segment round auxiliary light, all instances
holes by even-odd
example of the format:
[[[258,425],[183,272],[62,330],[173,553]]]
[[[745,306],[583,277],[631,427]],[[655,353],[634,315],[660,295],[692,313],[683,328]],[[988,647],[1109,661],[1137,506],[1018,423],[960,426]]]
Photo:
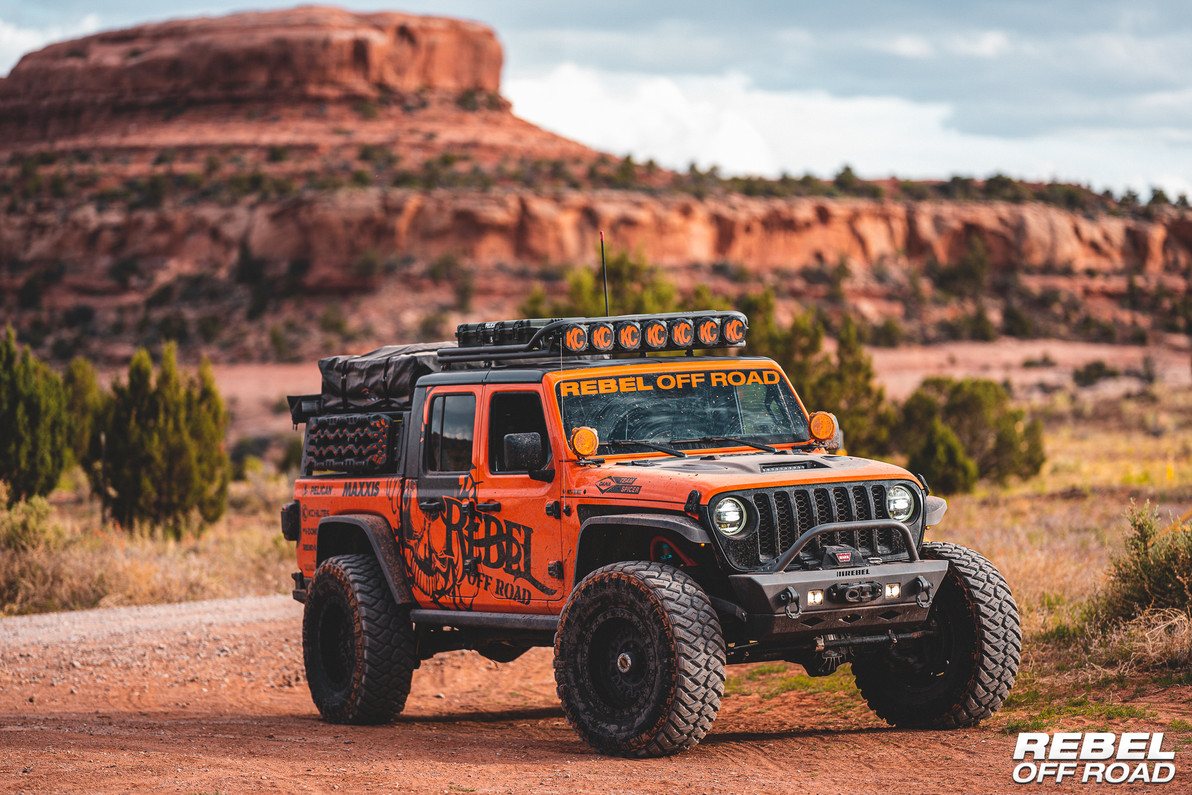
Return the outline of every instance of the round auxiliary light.
[[[731,537],[738,535],[744,530],[747,516],[744,504],[735,497],[728,497],[718,503],[713,513],[713,522],[717,530],[724,535]]]
[[[666,347],[668,339],[668,332],[666,324],[659,320],[648,320],[642,326],[642,334],[644,341],[646,347],[653,350],[659,350]]]
[[[573,429],[570,439],[570,445],[575,453],[582,458],[588,458],[592,456],[597,452],[599,445],[599,439],[597,431],[593,428],[586,426],[580,426]]]
[[[914,497],[908,487],[901,485],[895,485],[887,491],[887,511],[892,519],[903,522],[909,520],[913,514],[915,505]]]
[[[589,337],[592,348],[597,351],[602,352],[607,352],[612,350],[614,345],[614,334],[612,326],[608,323],[601,322],[593,324],[589,327]]]
[[[694,342],[694,326],[691,320],[685,318],[681,318],[671,322],[670,333],[671,340],[674,345],[678,347],[691,347]]]
[[[586,329],[580,325],[573,324],[565,328],[562,338],[563,347],[569,352],[574,353],[578,353],[582,351],[586,348],[588,341],[588,333]]]
[[[722,326],[722,332],[724,340],[727,344],[736,345],[743,343],[745,341],[746,329],[746,325],[743,319],[735,316],[725,320]]]
[[[715,318],[701,318],[696,324],[696,337],[700,345],[710,347],[715,346],[719,340],[720,336],[720,326],[719,321]]]
[[[819,411],[812,414],[810,418],[809,427],[810,434],[813,439],[819,442],[827,442],[833,440],[836,436],[838,429],[838,422],[835,416],[828,412]]]
[[[636,322],[630,321],[623,321],[616,326],[616,337],[618,346],[623,350],[630,351],[637,350],[642,341],[642,333],[641,328]]]

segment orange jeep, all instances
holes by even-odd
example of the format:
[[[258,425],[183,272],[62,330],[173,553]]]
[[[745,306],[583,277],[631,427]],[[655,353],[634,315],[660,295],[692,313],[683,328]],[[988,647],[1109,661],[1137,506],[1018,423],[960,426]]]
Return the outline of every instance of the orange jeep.
[[[281,520],[285,538],[298,543],[294,597],[304,603],[304,663],[313,700],[326,721],[380,724],[402,711],[419,661],[446,650],[473,649],[494,661],[509,662],[533,646],[553,646],[557,687],[567,718],[586,743],[607,754],[658,757],[695,746],[719,712],[727,664],[771,660],[798,662],[813,676],[827,675],[849,661],[863,696],[878,715],[893,725],[948,728],[975,724],[999,708],[1017,676],[1021,640],[1017,608],[1004,579],[988,560],[961,545],[923,542],[925,528],[941,521],[947,506],[920,479],[895,465],[828,452],[838,426],[831,413],[808,414],[782,370],[772,360],[739,356],[692,356],[695,350],[744,346],[747,320],[736,311],[461,324],[455,344],[392,346],[361,356],[323,359],[321,393],[289,398],[294,424],[306,423],[302,470]]]

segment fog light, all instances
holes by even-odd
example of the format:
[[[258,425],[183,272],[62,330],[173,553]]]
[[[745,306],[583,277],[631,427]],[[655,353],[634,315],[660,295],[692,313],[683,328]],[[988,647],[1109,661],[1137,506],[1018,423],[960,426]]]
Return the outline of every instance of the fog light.
[[[884,595],[888,598],[898,598],[901,593],[901,588],[899,583],[893,583],[884,585]]]
[[[812,590],[808,592],[807,599],[808,606],[822,605],[824,598],[824,592],[821,590]]]

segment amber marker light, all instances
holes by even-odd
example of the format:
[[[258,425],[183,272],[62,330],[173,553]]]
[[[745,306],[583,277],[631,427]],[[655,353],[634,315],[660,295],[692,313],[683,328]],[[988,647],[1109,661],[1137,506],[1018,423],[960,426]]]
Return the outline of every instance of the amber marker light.
[[[597,323],[589,326],[589,335],[591,344],[593,349],[600,352],[607,352],[612,350],[614,346],[614,334],[612,326],[607,323]]]
[[[820,411],[812,414],[810,418],[809,430],[813,439],[819,442],[825,442],[830,441],[835,438],[838,428],[838,422],[836,417],[832,413]]]
[[[731,317],[724,322],[722,330],[724,340],[727,344],[734,345],[740,344],[744,342],[746,333],[746,326],[743,320],[737,317]]]
[[[588,339],[588,334],[584,327],[577,325],[571,325],[564,331],[562,340],[564,349],[572,353],[578,353],[584,350],[587,345]]]
[[[642,332],[646,347],[655,350],[663,349],[666,346],[668,338],[668,333],[666,324],[658,320],[650,320],[642,325]]]
[[[630,351],[637,350],[641,343],[642,334],[640,326],[636,322],[630,321],[626,321],[618,324],[616,331],[617,343],[622,350]]]
[[[573,429],[570,439],[570,445],[575,453],[582,458],[588,458],[592,456],[596,453],[599,446],[599,439],[596,429],[586,426],[580,426]]]
[[[673,344],[679,347],[690,347],[694,341],[694,327],[692,323],[689,319],[683,318],[671,322],[671,340]]]
[[[715,346],[719,340],[720,332],[719,324],[716,318],[703,318],[698,321],[696,327],[696,335],[700,344],[709,347]]]

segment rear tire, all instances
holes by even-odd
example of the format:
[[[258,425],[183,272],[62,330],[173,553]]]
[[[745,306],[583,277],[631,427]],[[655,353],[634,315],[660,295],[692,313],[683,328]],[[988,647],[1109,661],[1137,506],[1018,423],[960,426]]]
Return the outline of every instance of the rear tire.
[[[952,543],[926,543],[922,549],[924,559],[948,560],[950,566],[929,611],[926,626],[936,630],[933,636],[897,644],[893,649],[858,655],[852,666],[858,687],[872,710],[892,726],[948,729],[974,725],[998,710],[1014,684],[1020,660],[1021,636],[1018,611],[1007,584],[993,564],[974,551]]]
[[[702,588],[688,574],[666,564],[627,561],[593,571],[575,589],[562,612],[555,645],[555,679],[566,717],[584,741],[602,754],[652,758],[672,754],[695,746],[705,736],[717,714],[724,687],[725,647],[718,618]]]
[[[303,624],[304,663],[312,699],[325,721],[344,724],[375,724],[389,722],[404,708],[417,662],[416,643],[408,610],[397,606],[377,561],[370,555],[355,554],[328,558],[317,570],[307,596]]]

